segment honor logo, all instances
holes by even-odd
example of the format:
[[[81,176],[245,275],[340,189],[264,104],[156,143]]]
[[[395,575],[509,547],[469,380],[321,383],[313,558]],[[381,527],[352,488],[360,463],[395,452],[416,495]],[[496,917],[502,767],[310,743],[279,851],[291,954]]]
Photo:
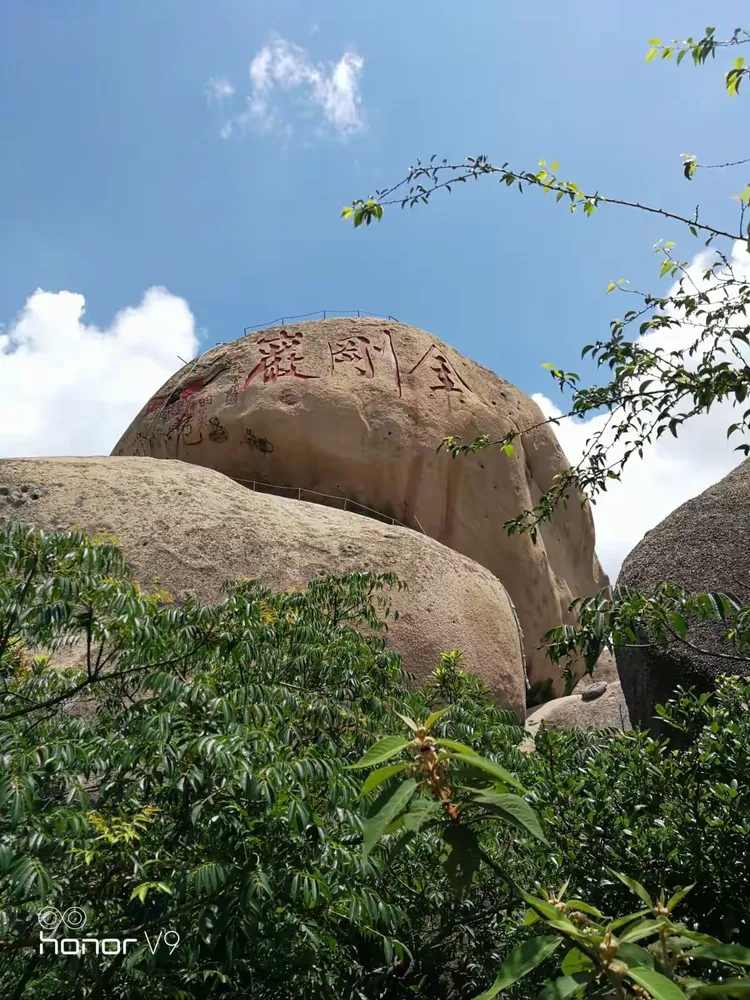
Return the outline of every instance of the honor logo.
[[[69,956],[78,956],[89,953],[109,957],[126,954],[129,946],[138,945],[138,938],[128,937],[123,939],[112,937],[61,937],[56,934],[61,927],[69,931],[82,931],[86,924],[87,918],[85,911],[79,907],[73,906],[62,912],[55,907],[46,907],[38,913],[38,921],[42,929],[39,936],[39,955],[52,952],[56,955]],[[160,932],[154,941],[145,933],[147,945],[153,955],[162,943],[173,953],[180,943],[180,934],[174,929]]]

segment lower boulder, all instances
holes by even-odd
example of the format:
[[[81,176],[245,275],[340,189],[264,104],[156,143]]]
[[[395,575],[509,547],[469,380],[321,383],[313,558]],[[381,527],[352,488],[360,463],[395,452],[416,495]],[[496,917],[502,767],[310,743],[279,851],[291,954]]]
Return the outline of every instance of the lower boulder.
[[[623,563],[617,584],[649,593],[661,582],[669,581],[691,592],[722,591],[733,593],[744,603],[750,601],[747,554],[750,549],[750,460],[746,460],[714,486],[679,507],[643,538]],[[616,653],[617,666],[632,722],[635,727],[649,729],[653,735],[675,734],[655,716],[656,706],[669,700],[678,686],[692,687],[699,693],[711,690],[722,673],[749,674],[750,662],[730,658],[737,652],[721,640],[721,623],[690,622],[687,638],[690,644],[677,639],[665,650],[643,644],[619,648]]]
[[[419,532],[320,505],[253,492],[217,472],[180,461],[135,457],[7,459],[0,461],[0,527],[12,520],[28,523],[46,531],[78,529],[114,535],[139,582],[148,587],[154,578],[177,599],[193,596],[206,603],[220,600],[223,581],[255,577],[276,591],[302,586],[316,577],[355,571],[394,572],[407,584],[407,590],[387,594],[399,620],[388,620],[388,646],[401,654],[407,669],[421,682],[439,662],[443,651],[458,649],[464,654],[466,668],[481,678],[498,704],[524,716],[526,694],[522,638],[513,607],[503,585],[488,569]]]
[[[611,729],[626,730],[631,728],[629,716],[619,680],[615,663],[610,653],[605,649],[599,657],[591,674],[583,676],[570,695],[551,700],[534,709],[526,718],[526,734],[532,739],[543,723],[547,728],[558,729],[566,727],[579,727],[591,729]]]
[[[570,695],[549,701],[537,708],[527,717],[525,727],[528,735],[533,737],[543,723],[548,728],[557,729],[568,727],[579,727],[591,729],[611,729],[626,730],[631,728],[628,712],[619,682],[602,682],[584,688]]]

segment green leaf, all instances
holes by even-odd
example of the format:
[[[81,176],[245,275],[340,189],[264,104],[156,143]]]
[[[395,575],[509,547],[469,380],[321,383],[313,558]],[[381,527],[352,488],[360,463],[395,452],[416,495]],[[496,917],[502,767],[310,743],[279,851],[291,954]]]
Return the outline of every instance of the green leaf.
[[[432,713],[427,719],[424,724],[424,728],[429,732],[441,717],[451,710],[452,706],[445,707]]]
[[[630,943],[625,943],[618,946],[616,957],[620,960],[625,962],[629,967],[639,967],[654,968],[654,957],[644,948],[636,944]]]
[[[645,60],[647,63],[653,60],[656,55],[658,51],[658,47],[654,46],[649,49]]]
[[[548,958],[562,942],[563,938],[559,936],[544,936],[529,940],[520,945],[506,958],[492,986],[473,1000],[493,1000],[500,992],[519,980]]]
[[[354,769],[365,768],[389,759],[394,756],[407,746],[410,741],[408,738],[394,735],[384,738],[369,748],[362,758],[354,764],[348,765],[346,769]]]
[[[671,913],[675,908],[688,894],[695,887],[695,883],[680,889],[675,892],[666,905],[667,911]]]
[[[524,792],[525,790],[518,780],[509,772],[499,764],[477,754],[467,755],[461,752],[451,753],[451,759],[457,760],[466,765],[485,772],[497,780],[518,790]],[[437,741],[442,744],[446,741]]]
[[[669,614],[669,619],[674,630],[683,640],[686,638],[688,629],[687,623],[683,617],[677,613],[674,612]]]
[[[638,967],[628,969],[626,976],[647,990],[655,1000],[685,1000],[685,995],[674,982],[650,968]]]
[[[560,971],[567,976],[582,972],[588,972],[593,969],[593,964],[590,958],[577,948],[573,948],[567,953],[560,966]]]
[[[653,910],[654,903],[646,890],[639,882],[621,873],[616,872],[609,868],[610,872],[627,886],[644,902]]]
[[[608,285],[606,290],[607,294],[616,289],[617,286],[615,282],[610,282]]]
[[[689,951],[690,958],[700,958],[717,961],[729,964],[750,965],[750,949],[737,944],[706,944]]]
[[[612,931],[646,915],[647,913],[651,912],[650,909],[643,909],[632,914],[620,917],[611,922],[608,926],[608,930]]]
[[[415,721],[409,717],[398,712],[394,712],[414,733],[418,727]]]
[[[656,934],[664,924],[663,920],[646,919],[639,922],[625,931],[620,937],[621,942],[632,942]]]
[[[363,825],[364,856],[367,857],[391,823],[399,817],[406,807],[417,788],[417,782],[415,778],[410,778],[393,788],[383,800],[378,811],[367,819]]]
[[[470,755],[473,760],[480,756],[473,749],[459,742],[442,738],[435,741],[437,746],[445,747],[456,752],[458,754]]]
[[[595,907],[583,901],[576,899],[568,899],[566,903],[568,910],[578,911],[595,917],[599,919],[604,919],[604,915]]]
[[[554,981],[538,993],[538,1000],[564,1000],[580,992],[594,977],[594,973],[583,971],[564,976]]]
[[[346,219],[350,218],[353,213],[353,208],[350,206],[345,206],[342,211],[340,217]]]
[[[542,830],[537,814],[525,800],[519,796],[513,794],[497,792],[493,790],[482,790],[474,793],[474,801],[486,806],[508,823],[523,832],[527,832],[547,846],[548,842]]]
[[[142,903],[145,902],[148,892],[152,885],[151,883],[147,882],[148,883],[143,883],[136,887],[131,894],[130,901],[136,898]]]
[[[750,996],[750,978],[724,980],[722,983],[714,983],[697,988],[690,993],[691,1000],[703,1000],[703,998],[712,998],[722,996],[726,996],[742,998]]]
[[[481,852],[476,832],[466,824],[450,823],[443,832],[443,840],[449,846],[450,851],[443,865],[450,883],[457,892],[462,893],[468,889],[474,875],[481,866]]]
[[[439,802],[431,798],[419,798],[412,802],[408,812],[403,815],[403,826],[410,831],[419,832],[423,826],[441,816],[442,810]]]
[[[409,763],[392,764],[376,770],[368,775],[364,783],[360,794],[363,798],[374,789],[394,775],[402,772],[411,766]]]
[[[508,457],[513,457],[515,453],[514,447],[512,443],[508,442],[503,446],[503,450]]]
[[[704,933],[688,930],[687,928],[681,927],[680,932],[680,936],[684,937],[702,944],[722,945],[720,940],[710,935]]]

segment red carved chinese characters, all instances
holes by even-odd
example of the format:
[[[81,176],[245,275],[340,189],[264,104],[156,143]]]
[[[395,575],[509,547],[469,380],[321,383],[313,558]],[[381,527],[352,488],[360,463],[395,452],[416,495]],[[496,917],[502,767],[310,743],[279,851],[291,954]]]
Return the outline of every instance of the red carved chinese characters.
[[[374,365],[371,352],[382,352],[382,347],[372,344],[369,338],[362,336],[356,336],[338,342],[330,347],[333,366],[347,362],[353,363],[357,372],[367,378],[374,378]]]
[[[290,375],[299,378],[307,379],[320,377],[301,372],[297,368],[298,363],[304,360],[303,355],[296,349],[302,344],[302,333],[292,334],[283,331],[278,334],[267,334],[261,337],[257,342],[261,355],[261,359],[248,375],[242,388],[244,392],[252,380],[258,375],[262,375],[263,383],[274,382],[279,378]]]
[[[434,380],[437,384],[429,385],[430,391],[463,392],[463,389],[456,383],[460,382],[463,387],[470,391],[469,387],[455,368],[448,360],[433,344],[409,373],[411,375],[427,360],[435,362],[428,367],[435,373]]]
[[[371,379],[375,377],[377,354],[383,358],[390,353],[391,357],[391,365],[397,388],[401,395],[401,384],[398,360],[395,353],[390,333],[386,333],[381,345],[374,343],[369,337],[357,335],[341,340],[329,345],[331,357],[331,371],[335,374],[337,367],[347,364],[351,364],[358,375]]]

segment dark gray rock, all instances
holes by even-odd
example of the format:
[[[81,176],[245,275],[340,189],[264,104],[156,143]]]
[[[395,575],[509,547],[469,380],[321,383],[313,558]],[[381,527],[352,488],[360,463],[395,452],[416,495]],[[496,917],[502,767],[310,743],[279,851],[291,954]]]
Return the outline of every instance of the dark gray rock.
[[[600,683],[595,683],[581,689],[580,694],[581,699],[585,702],[596,700],[602,696],[607,691],[607,682],[598,682]]]
[[[720,590],[731,593],[750,604],[750,568],[747,561],[750,548],[750,460],[746,460],[718,483],[678,508],[645,536],[623,563],[617,584],[650,592],[661,582],[668,580],[693,592]],[[677,686],[692,687],[698,692],[711,690],[722,673],[750,674],[750,664],[723,658],[716,653],[730,654],[735,651],[721,641],[722,626],[717,623],[690,623],[688,639],[697,649],[675,642],[666,650],[644,647],[628,647],[617,650],[616,657],[618,671],[633,727],[649,729],[653,735],[674,734],[655,715],[655,707],[670,699]]]

